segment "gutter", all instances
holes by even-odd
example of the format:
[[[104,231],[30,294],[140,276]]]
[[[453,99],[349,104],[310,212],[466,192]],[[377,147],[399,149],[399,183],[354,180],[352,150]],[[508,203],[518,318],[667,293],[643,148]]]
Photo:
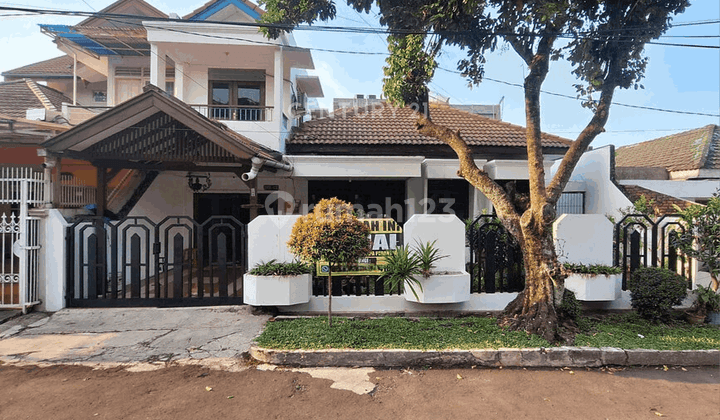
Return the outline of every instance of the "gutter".
[[[272,160],[268,160],[255,156],[251,158],[252,165],[250,171],[242,174],[240,178],[244,181],[248,181],[252,180],[256,178],[263,165],[287,171],[292,171],[293,167],[290,163],[277,162]]]

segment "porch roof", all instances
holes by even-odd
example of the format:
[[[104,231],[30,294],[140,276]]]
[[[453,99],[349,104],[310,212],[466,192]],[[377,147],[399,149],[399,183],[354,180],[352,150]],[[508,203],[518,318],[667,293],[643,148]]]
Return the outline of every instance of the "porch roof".
[[[224,125],[210,120],[175,98],[168,95],[155,86],[149,85],[144,93],[86,121],[70,130],[41,144],[49,154],[89,161],[96,166],[158,170],[171,170],[236,171],[242,166],[249,166],[251,158],[255,156],[277,162],[281,159],[281,154],[265,147],[231,130]]]

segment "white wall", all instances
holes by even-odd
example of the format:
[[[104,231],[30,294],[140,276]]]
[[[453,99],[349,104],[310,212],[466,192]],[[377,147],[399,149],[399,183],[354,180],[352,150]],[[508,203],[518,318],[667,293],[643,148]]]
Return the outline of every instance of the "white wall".
[[[580,264],[590,265],[595,264],[611,266],[613,262],[613,241],[614,225],[603,214],[562,214],[553,224],[553,234],[559,261]]]
[[[612,215],[616,217],[620,215],[618,210],[632,205],[631,201],[610,181],[610,167],[612,147],[607,146],[583,153],[569,181],[584,184],[585,198],[585,214],[597,214]],[[556,161],[549,173],[548,180],[552,179],[559,167],[560,161]],[[566,188],[566,191],[578,191],[574,189]],[[579,184],[574,184],[575,188]]]
[[[295,222],[302,216],[299,215],[284,215],[280,216],[259,216],[248,224],[248,268],[252,269],[258,264],[275,260],[278,262],[291,262],[297,259],[290,251],[287,245],[289,239]]]

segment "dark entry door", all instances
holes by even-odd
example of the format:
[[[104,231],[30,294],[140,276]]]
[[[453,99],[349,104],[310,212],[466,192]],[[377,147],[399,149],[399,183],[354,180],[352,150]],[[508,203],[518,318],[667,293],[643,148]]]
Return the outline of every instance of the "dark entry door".
[[[389,217],[400,223],[404,223],[406,219],[404,202],[405,198],[405,180],[315,180],[308,183],[308,191],[310,204],[315,204],[322,199],[335,197],[355,205],[357,210],[362,210],[363,215],[374,217]]]

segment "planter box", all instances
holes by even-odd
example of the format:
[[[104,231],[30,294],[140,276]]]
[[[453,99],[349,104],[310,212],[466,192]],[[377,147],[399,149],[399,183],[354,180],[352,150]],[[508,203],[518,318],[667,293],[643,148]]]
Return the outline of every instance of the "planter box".
[[[590,274],[572,274],[565,279],[565,287],[575,293],[577,299],[583,301],[610,301],[618,299],[621,294],[622,278],[621,274],[604,275]]]
[[[295,276],[258,276],[245,274],[243,280],[243,289],[244,303],[255,306],[280,306],[300,304],[309,302],[312,290],[312,281],[311,274],[306,274]]]
[[[428,277],[420,277],[419,279],[422,285],[422,291],[415,287],[418,297],[415,297],[408,284],[405,285],[404,298],[408,301],[422,303],[455,303],[468,301],[470,298],[470,274],[465,272],[455,272],[457,273],[439,274],[432,274]]]

